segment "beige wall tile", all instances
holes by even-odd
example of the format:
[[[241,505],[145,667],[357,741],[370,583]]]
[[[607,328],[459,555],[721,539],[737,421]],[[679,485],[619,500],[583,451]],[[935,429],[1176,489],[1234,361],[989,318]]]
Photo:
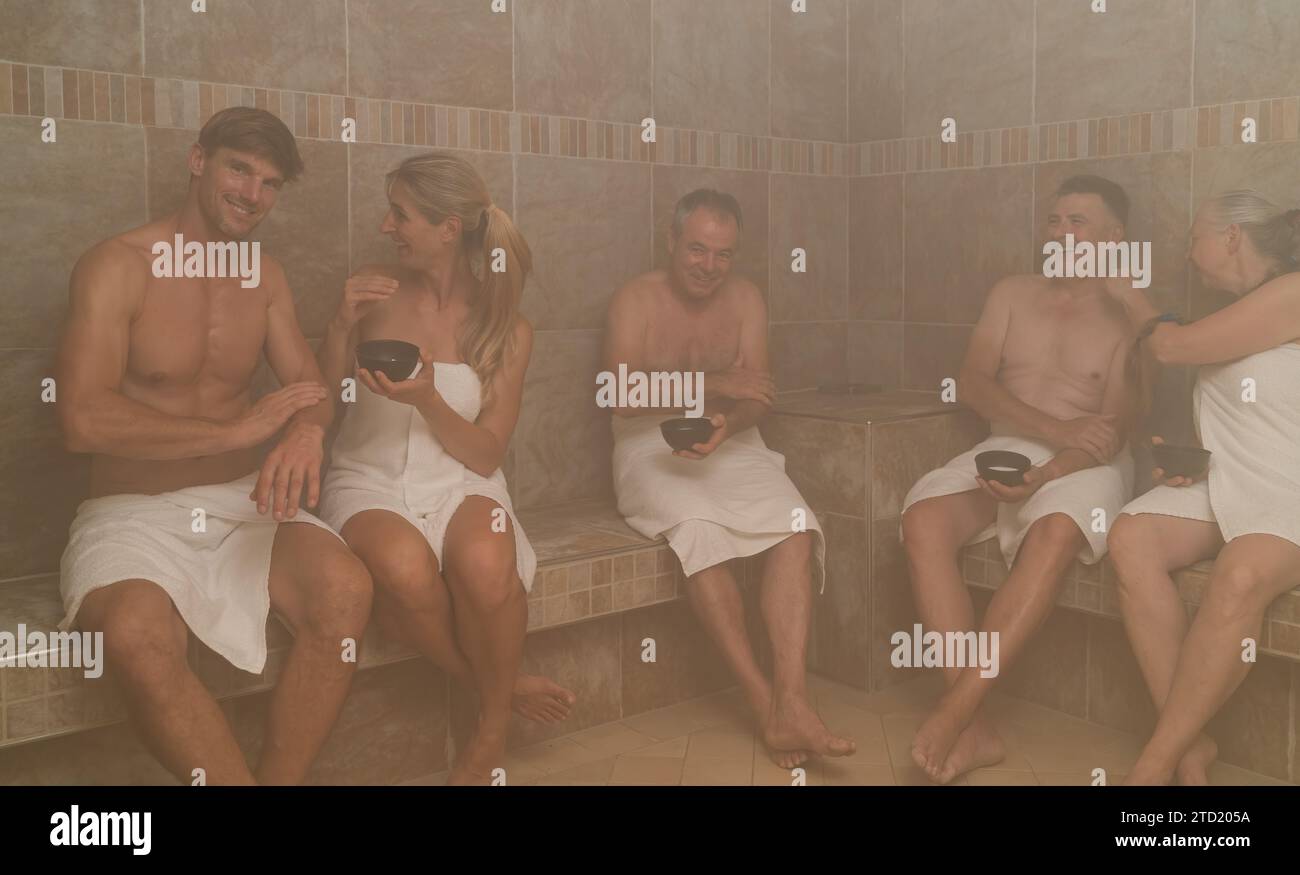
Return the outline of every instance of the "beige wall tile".
[[[771,245],[769,317],[772,322],[830,320],[843,320],[847,314],[848,206],[842,179],[773,173],[771,177]],[[792,251],[797,248],[805,250],[804,273],[794,273]]]
[[[1196,29],[1194,101],[1197,105],[1253,98],[1269,98],[1300,93],[1300,70],[1293,64],[1277,62],[1287,54],[1300,38],[1300,7],[1288,0],[1197,0],[1195,5]]]
[[[768,0],[771,5],[772,87],[772,136],[845,142],[847,138],[846,95],[846,0],[840,0],[808,5],[806,12],[794,13],[788,0]]]
[[[0,0],[0,20],[6,23],[0,33],[0,58],[27,63],[63,65],[88,69],[140,73],[140,0],[63,0],[53,3],[43,0]]]
[[[904,0],[850,0],[848,10],[849,50],[848,62],[850,143],[903,137],[903,18]]]

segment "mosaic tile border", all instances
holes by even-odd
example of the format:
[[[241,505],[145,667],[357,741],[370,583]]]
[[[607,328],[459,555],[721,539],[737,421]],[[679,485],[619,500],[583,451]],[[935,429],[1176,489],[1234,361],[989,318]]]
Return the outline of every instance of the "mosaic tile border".
[[[1238,141],[1242,120],[1248,116],[1257,120],[1257,144],[1294,141],[1300,136],[1300,96],[1246,101],[959,133],[956,143],[944,143],[934,136],[854,143],[849,147],[850,176],[870,176],[895,173],[1000,166],[1050,161],[1178,151],[1243,144]]]
[[[847,144],[657,126],[655,143],[643,143],[640,125],[549,115],[386,100],[94,71],[72,68],[0,62],[0,114],[197,130],[212,113],[231,106],[254,106],[275,113],[297,137],[342,142],[342,119],[355,118],[357,143],[406,145],[729,169],[771,171],[828,176],[845,176]]]
[[[1090,567],[1077,562],[1072,564],[1057,599],[1056,606],[1085,612],[1115,620],[1121,620],[1115,571],[1107,559]],[[1275,600],[1266,613],[1260,651],[1269,655],[1300,662],[1300,589],[1294,589]],[[995,539],[990,539],[965,549],[963,556],[963,579],[969,585],[991,590],[997,590],[1006,579],[1007,569],[998,551]],[[1174,578],[1190,619],[1196,614],[1213,563],[1206,561],[1178,571]]]

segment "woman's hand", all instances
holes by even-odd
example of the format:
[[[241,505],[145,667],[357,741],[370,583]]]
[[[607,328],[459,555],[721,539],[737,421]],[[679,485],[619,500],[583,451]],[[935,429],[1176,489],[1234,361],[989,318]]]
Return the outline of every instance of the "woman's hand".
[[[365,274],[351,277],[347,281],[334,319],[339,326],[346,331],[350,331],[376,304],[386,300],[397,291],[399,284],[398,280],[378,274]]]
[[[441,399],[434,382],[435,371],[432,360],[432,353],[420,352],[421,366],[419,373],[412,378],[396,382],[391,380],[381,372],[358,367],[356,371],[357,377],[373,392],[398,402],[420,407]]]
[[[1208,477],[1208,465],[1206,471],[1194,478],[1180,475],[1166,478],[1164,470],[1158,467],[1152,469],[1152,479],[1155,484],[1178,487],[1191,485]],[[1152,445],[1164,444],[1164,439],[1159,436],[1152,436],[1151,441]]]

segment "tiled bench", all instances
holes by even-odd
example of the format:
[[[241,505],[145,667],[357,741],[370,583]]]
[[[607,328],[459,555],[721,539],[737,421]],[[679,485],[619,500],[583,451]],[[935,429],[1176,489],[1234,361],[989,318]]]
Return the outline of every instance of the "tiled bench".
[[[1118,583],[1115,570],[1108,557],[1091,567],[1075,561],[1070,567],[1057,599],[1057,606],[1116,620],[1122,620],[1118,600]],[[1258,652],[1300,662],[1300,586],[1275,600],[1266,612],[1262,639],[1259,644]],[[998,548],[995,537],[966,548],[963,557],[963,576],[968,585],[994,591],[1005,581],[1008,570]],[[1172,575],[1190,618],[1198,608],[1213,565],[1213,561],[1205,560],[1180,570]]]
[[[680,566],[662,539],[647,539],[628,528],[610,502],[585,502],[519,512],[520,520],[538,555],[538,573],[527,602],[530,637],[576,623],[678,600],[682,583]],[[0,667],[0,783],[6,783],[15,764],[42,741],[122,723],[126,717],[121,697],[111,679],[111,667],[100,679],[86,680],[81,669]],[[201,679],[230,712],[230,701],[264,692],[275,685],[292,641],[288,633],[274,617],[268,624],[268,662],[260,676],[241,672],[192,638],[191,663]],[[0,628],[15,632],[21,623],[29,629],[54,630],[62,614],[57,575],[44,575],[0,585]],[[354,690],[371,670],[403,663],[423,663],[416,653],[384,635],[376,624],[371,625],[358,656],[360,672]],[[443,699],[440,704],[449,712],[454,704]],[[448,714],[438,717],[445,731]]]

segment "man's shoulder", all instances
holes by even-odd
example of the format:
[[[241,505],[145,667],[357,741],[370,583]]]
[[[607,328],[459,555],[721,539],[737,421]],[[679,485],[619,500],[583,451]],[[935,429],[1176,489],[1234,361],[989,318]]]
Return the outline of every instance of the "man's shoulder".
[[[616,306],[625,308],[643,303],[650,297],[660,294],[668,289],[667,272],[661,269],[657,269],[634,276],[623,283],[614,293],[611,297],[611,307]]]
[[[1002,278],[990,289],[990,297],[998,296],[1006,300],[1021,300],[1034,297],[1050,290],[1050,280],[1039,274],[1012,274]]]

